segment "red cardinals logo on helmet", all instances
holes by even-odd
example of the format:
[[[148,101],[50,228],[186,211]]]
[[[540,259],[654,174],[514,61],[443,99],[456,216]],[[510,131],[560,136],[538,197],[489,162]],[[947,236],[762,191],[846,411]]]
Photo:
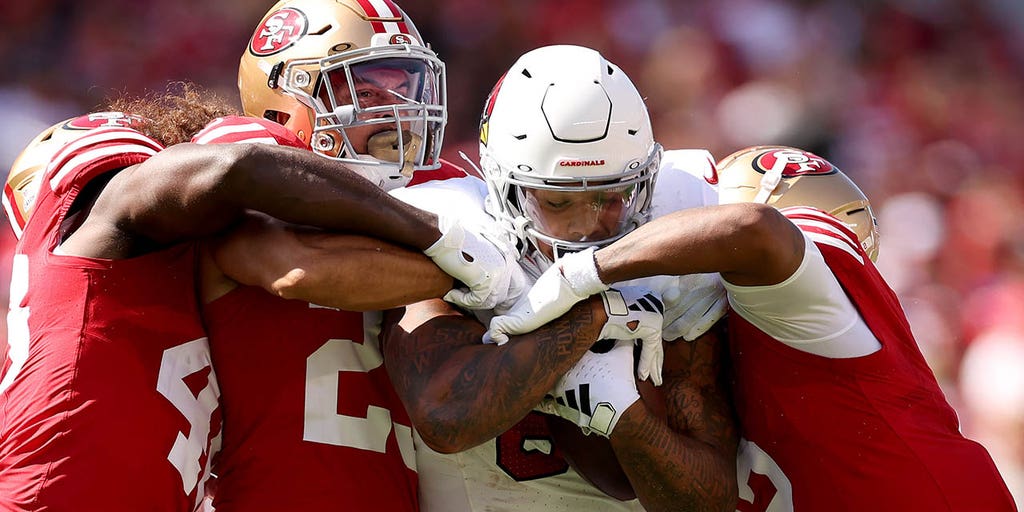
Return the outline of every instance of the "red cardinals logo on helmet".
[[[803,175],[825,175],[835,173],[836,169],[826,160],[810,152],[788,149],[764,152],[753,160],[753,168],[761,173],[774,169],[778,166],[782,166],[782,178],[790,178]]]
[[[711,185],[718,185],[719,179],[716,162],[714,160],[712,156],[708,152],[707,156],[707,160],[709,165],[705,168],[704,176],[703,176],[706,182]]]
[[[486,99],[484,112],[481,118],[480,127],[480,142],[486,146],[488,142],[488,131],[489,120],[493,111],[496,99],[500,88],[506,75],[503,74],[499,79]]]
[[[284,50],[293,44],[305,34],[308,26],[307,18],[302,12],[292,8],[284,8],[268,16],[265,20],[255,31],[249,46],[250,52],[258,56],[268,56]]]

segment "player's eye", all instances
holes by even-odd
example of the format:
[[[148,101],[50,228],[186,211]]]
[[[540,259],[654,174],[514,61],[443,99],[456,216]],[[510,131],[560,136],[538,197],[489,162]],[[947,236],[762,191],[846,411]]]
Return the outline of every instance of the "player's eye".
[[[567,200],[545,200],[544,203],[546,208],[555,211],[559,211],[569,209],[573,205],[573,201]]]

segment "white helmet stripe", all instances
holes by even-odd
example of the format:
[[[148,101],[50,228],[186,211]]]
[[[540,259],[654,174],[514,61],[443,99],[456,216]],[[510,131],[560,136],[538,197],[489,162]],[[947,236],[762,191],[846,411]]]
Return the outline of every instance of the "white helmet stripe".
[[[272,137],[249,138],[241,137],[235,137],[236,140],[226,140],[229,135],[233,135],[249,133],[265,133],[265,128],[256,123],[249,124],[231,125],[220,126],[209,130],[205,130],[192,141],[198,144],[208,144],[212,142],[218,143],[229,142],[257,142],[277,145],[277,141]]]
[[[359,0],[360,5],[364,8],[368,16],[380,18],[398,18],[402,17],[401,11],[389,0]],[[379,33],[398,34],[396,33],[408,34],[409,31],[405,22],[375,21],[371,23],[375,32]]]
[[[72,172],[88,165],[99,159],[114,155],[119,155],[129,153],[137,153],[146,154],[151,156],[156,154],[157,150],[147,147],[134,144],[117,144],[100,148],[87,150],[75,156],[62,165],[59,171],[50,179],[50,185],[53,190],[57,191],[63,178]]]

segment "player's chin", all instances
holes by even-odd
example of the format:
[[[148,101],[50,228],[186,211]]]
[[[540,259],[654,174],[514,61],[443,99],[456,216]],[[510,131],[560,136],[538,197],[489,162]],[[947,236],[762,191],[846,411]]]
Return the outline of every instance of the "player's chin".
[[[596,434],[584,435],[579,426],[556,416],[546,416],[549,430],[555,445],[565,459],[584,479],[607,495],[622,501],[635,499],[636,495],[612,448],[609,439]]]

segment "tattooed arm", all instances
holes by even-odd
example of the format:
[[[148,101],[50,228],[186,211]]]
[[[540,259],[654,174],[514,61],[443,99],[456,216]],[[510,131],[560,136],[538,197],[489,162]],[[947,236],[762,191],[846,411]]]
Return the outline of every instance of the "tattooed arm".
[[[596,340],[607,318],[600,296],[595,296],[578,304],[565,315],[531,333],[513,337],[504,345],[483,344],[480,340],[486,328],[474,318],[462,314],[443,301],[431,300],[408,306],[402,319],[395,323],[400,312],[392,311],[386,316],[383,350],[387,369],[395,388],[409,412],[414,426],[428,446],[441,453],[452,453],[468,449],[496,437],[513,426],[538,404],[560,376],[568,370]]]
[[[737,499],[736,456],[738,434],[723,375],[725,345],[713,330],[690,342],[665,343],[664,385],[659,389],[665,400],[667,423],[646,406],[634,405],[623,416],[610,439],[613,448],[637,496],[647,511],[734,511]]]

